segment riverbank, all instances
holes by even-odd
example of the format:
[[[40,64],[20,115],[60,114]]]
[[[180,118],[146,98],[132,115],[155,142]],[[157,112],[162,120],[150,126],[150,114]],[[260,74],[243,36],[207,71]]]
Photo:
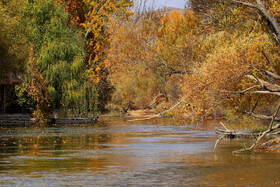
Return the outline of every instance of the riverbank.
[[[176,120],[171,118],[163,118],[157,114],[156,110],[130,110],[124,115],[125,119],[124,123],[130,124],[134,121],[135,124],[144,124],[152,122],[157,123],[161,123],[165,121],[176,121],[176,125],[185,125],[185,121]],[[29,127],[33,124],[31,116],[28,114],[9,114],[3,115],[3,113],[0,117],[0,127]],[[85,125],[96,124],[97,122],[97,118],[58,118],[52,119],[50,125],[61,126]],[[225,128],[219,123],[222,121],[226,124],[228,123],[222,118],[221,119],[217,118],[208,119],[203,122],[193,124],[191,130],[198,131],[213,131],[217,128],[221,129]],[[260,145],[255,148],[260,149],[267,151],[280,151],[280,142],[279,137],[275,136],[270,141],[267,137],[266,140],[267,142],[262,141]],[[259,129],[261,124],[234,124],[228,126],[233,130],[245,130],[248,132],[253,132],[252,128],[253,129]],[[105,121],[112,117],[109,115],[105,115]],[[101,121],[104,121],[101,116]],[[250,138],[249,136],[246,138]]]
[[[10,127],[17,126],[23,126],[21,127],[30,126],[32,123],[32,119],[30,114],[0,114],[0,126]]]
[[[158,113],[154,110],[150,110],[149,109],[145,110],[128,110],[126,115],[125,113],[125,117],[134,118],[150,118],[154,116],[156,117],[161,117],[159,116],[155,116]]]
[[[0,114],[0,127],[28,127],[34,125],[38,125],[35,120],[34,120],[30,114]],[[93,124],[97,122],[97,118],[53,118],[49,119],[49,125],[69,125],[88,124]]]
[[[257,138],[262,129],[264,131],[266,128],[265,123],[260,123],[260,121],[257,122],[259,123],[253,124],[229,124],[229,127],[233,133],[234,132],[239,129],[242,135],[243,136],[224,136],[224,138],[230,138],[228,139],[237,138],[247,138],[249,142],[251,140],[249,139]],[[133,122],[138,121],[139,123],[143,123],[143,121],[154,119],[158,119],[162,117],[161,115],[158,115],[157,111],[148,109],[146,110],[130,110],[123,116],[128,119],[126,120],[129,122]],[[226,123],[225,117],[223,116],[211,116],[205,119],[205,121],[207,121],[208,126],[204,125],[198,125],[197,126],[198,122],[193,129],[194,130],[205,131],[212,131],[216,129],[222,129],[227,128],[219,122],[223,122]],[[267,136],[263,142],[262,140],[258,146],[256,146],[256,149],[261,149],[267,151],[275,151],[279,152],[280,150],[280,142],[279,135],[267,135]],[[209,125],[209,121],[214,121],[214,127],[213,125]],[[227,130],[229,129],[224,129]],[[218,136],[217,139],[219,138]]]

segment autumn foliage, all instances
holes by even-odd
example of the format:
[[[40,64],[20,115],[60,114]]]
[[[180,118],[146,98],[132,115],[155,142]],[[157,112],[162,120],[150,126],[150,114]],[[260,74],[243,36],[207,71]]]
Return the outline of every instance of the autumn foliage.
[[[100,104],[104,105],[108,99],[103,96],[110,93],[105,89],[112,88],[106,84],[106,77],[103,72],[106,72],[106,65],[104,61],[104,50],[108,44],[108,38],[111,32],[111,23],[113,19],[124,20],[131,14],[128,7],[132,6],[132,2],[124,0],[120,1],[110,0],[106,1],[74,0],[45,0],[41,1],[36,0],[32,1],[13,1],[1,3],[1,13],[5,16],[14,16],[15,23],[6,29],[5,34],[9,32],[16,28],[22,34],[15,34],[26,46],[22,55],[16,47],[24,46],[19,42],[14,45],[3,40],[10,49],[4,49],[12,51],[6,58],[12,59],[16,54],[19,59],[13,59],[14,62],[21,61],[13,67],[8,67],[9,62],[3,61],[3,70],[19,71],[18,65],[24,66],[25,71],[23,76],[24,82],[20,87],[18,92],[19,104],[23,106],[29,105],[34,117],[40,120],[48,118],[53,111],[59,110],[62,116],[77,115],[87,117],[96,117],[98,113]],[[18,11],[15,9],[8,9],[12,7],[18,7]],[[6,26],[11,23],[5,22]]]
[[[157,95],[164,95],[169,103],[164,108],[175,102],[180,96],[180,83],[185,73],[188,72],[189,68],[196,58],[201,58],[194,51],[198,50],[197,41],[201,39],[195,36],[200,33],[196,19],[192,11],[182,12],[175,11],[170,14],[158,11],[153,11],[144,15],[139,19],[133,16],[128,22],[119,23],[115,25],[116,29],[110,40],[110,47],[107,52],[106,58],[109,63],[110,79],[115,86],[116,91],[113,97],[113,102],[124,107],[127,103],[132,102],[137,106],[141,108],[154,108],[152,102]]]
[[[275,109],[274,105],[279,95],[280,65],[279,50],[280,42],[279,9],[280,1],[276,0],[272,1],[252,0],[245,1],[231,0],[220,1],[214,0],[189,0],[187,10],[170,11],[166,9],[143,12],[132,13],[133,1],[127,0],[34,0],[29,2],[23,1],[11,1],[5,5],[1,2],[1,38],[3,63],[0,64],[2,69],[25,72],[23,88],[29,95],[29,99],[33,101],[34,115],[38,110],[43,119],[47,117],[52,111],[60,109],[64,115],[96,116],[99,111],[104,111],[107,103],[111,99],[110,105],[125,109],[129,106],[136,108],[153,108],[160,111],[165,110],[179,103],[175,116],[179,113],[186,118],[201,119],[216,113],[219,106],[219,114],[227,117],[238,116],[239,121],[245,115],[258,117],[260,113],[270,116]],[[7,7],[21,7],[19,12],[14,12]],[[5,62],[14,58],[14,67]],[[12,42],[6,39],[16,37],[21,38]],[[18,46],[22,46],[23,52],[19,52]],[[7,23],[12,18],[13,22]],[[157,98],[161,98],[159,103]]]
[[[111,79],[116,88],[113,102],[123,105],[132,101],[142,108],[150,106],[150,102],[160,93],[173,99],[173,104],[180,101],[179,113],[184,112],[184,116],[195,120],[202,119],[216,112],[218,106],[220,110],[219,115],[225,115],[229,119],[237,115],[240,122],[243,115],[256,116],[257,112],[271,114],[274,108],[269,108],[278,97],[268,89],[278,84],[278,79],[271,76],[279,74],[279,57],[278,57],[280,33],[278,21],[279,21],[279,1],[242,1],[228,0],[223,2],[212,0],[203,0],[201,1],[189,1],[190,9],[180,13],[176,11],[166,14],[159,11],[149,12],[139,18],[133,16],[130,21],[116,25],[117,29],[110,41],[110,47],[108,51],[107,58],[110,62]],[[143,85],[149,85],[149,90]],[[277,86],[272,91],[277,91]]]

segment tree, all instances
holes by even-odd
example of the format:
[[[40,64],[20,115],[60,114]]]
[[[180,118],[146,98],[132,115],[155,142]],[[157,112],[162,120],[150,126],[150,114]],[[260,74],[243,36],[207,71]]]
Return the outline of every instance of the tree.
[[[123,106],[132,101],[138,106],[142,108],[148,107],[155,96],[160,93],[166,96],[171,95],[172,101],[177,100],[180,94],[180,82],[185,74],[189,72],[189,69],[197,59],[204,59],[203,55],[199,55],[200,49],[199,44],[203,39],[203,35],[198,25],[198,21],[194,16],[193,12],[189,11],[172,11],[168,14],[163,10],[148,12],[142,15],[140,19],[134,17],[127,22],[116,24],[116,30],[111,39],[111,44],[107,54],[107,58],[110,63],[110,69],[111,75],[110,77],[116,88],[116,92],[114,96],[115,102],[120,104],[120,100],[123,101],[121,105]]]
[[[202,63],[202,67],[196,68],[195,72],[204,71],[205,66],[209,66],[208,70],[209,74],[216,71],[215,76],[206,78],[206,81],[202,87],[207,90],[212,96],[217,95],[213,93],[223,90],[223,94],[225,93],[225,89],[237,90],[246,89],[246,86],[252,86],[253,81],[249,74],[254,75],[258,80],[267,79],[262,72],[270,70],[276,73],[279,60],[278,56],[276,55],[278,50],[277,33],[277,27],[275,15],[277,1],[267,1],[265,4],[261,1],[256,1],[256,3],[242,1],[233,1],[229,0],[222,3],[218,1],[190,1],[191,4],[197,15],[199,15],[203,21],[206,28],[211,28],[211,37],[222,36],[223,44],[215,44],[215,55],[209,53],[209,59]],[[225,82],[224,79],[228,75],[227,65],[231,65],[238,62],[238,69],[242,68],[242,71],[231,76],[231,79],[235,79],[234,86],[229,88],[229,82]],[[216,62],[222,65],[218,74],[215,68],[211,68]],[[216,85],[222,86],[223,84],[228,86],[228,88],[224,87],[210,89],[209,87]],[[229,58],[226,53],[234,55]],[[221,78],[224,82],[219,83],[220,78]],[[206,76],[201,73],[201,77]],[[197,89],[196,86],[191,90]],[[215,56],[218,56],[214,59],[211,59]],[[211,79],[214,84],[210,83]],[[200,109],[198,110],[205,111],[204,109]],[[210,16],[206,19],[206,15]],[[188,88],[193,87],[189,85]]]
[[[0,60],[0,79],[10,73],[19,73],[23,72],[24,63],[28,55],[25,49],[27,50],[26,39],[22,33],[22,28],[20,24],[21,20],[20,12],[19,11],[24,3],[23,1],[10,0],[12,1],[0,1]]]
[[[95,86],[88,82],[88,76],[84,62],[85,58],[85,43],[82,34],[79,30],[70,28],[68,24],[68,14],[61,5],[55,1],[49,0],[35,0],[29,2],[26,7],[23,16],[26,22],[27,34],[31,48],[30,59],[27,68],[27,72],[25,88],[27,92],[33,99],[37,106],[35,111],[36,117],[47,118],[50,110],[61,109],[64,115],[79,113],[84,116],[96,116],[97,112],[97,95]]]
[[[198,66],[193,68],[193,73],[185,77],[184,91],[185,109],[193,112],[194,116],[204,117],[217,106],[222,104],[240,112],[264,119],[271,119],[267,130],[263,132],[252,146],[246,150],[253,148],[260,139],[267,133],[279,128],[279,124],[275,124],[279,110],[279,105],[275,105],[279,100],[279,54],[279,22],[278,18],[279,14],[279,1],[263,1],[259,0],[253,1],[239,1],[235,0],[219,1],[214,1],[203,0],[201,1],[190,1],[191,6],[204,22],[204,26],[211,29],[211,37],[218,37],[223,43],[216,43],[213,51],[207,55],[207,59]],[[254,114],[261,111],[262,115]],[[265,111],[266,115],[263,115],[263,111]]]
[[[107,65],[104,58],[106,56],[105,51],[109,44],[109,38],[113,31],[112,28],[113,28],[112,24],[117,20],[122,21],[126,20],[133,13],[130,9],[134,2],[130,0],[100,0],[61,0],[61,1],[65,8],[70,14],[70,23],[73,23],[84,32],[84,36],[86,40],[86,58],[85,62],[87,70],[89,77],[89,81],[96,85],[98,92],[98,98],[99,102],[98,107],[101,112],[105,111],[105,106],[109,99],[110,100],[113,87],[107,79],[108,75]]]

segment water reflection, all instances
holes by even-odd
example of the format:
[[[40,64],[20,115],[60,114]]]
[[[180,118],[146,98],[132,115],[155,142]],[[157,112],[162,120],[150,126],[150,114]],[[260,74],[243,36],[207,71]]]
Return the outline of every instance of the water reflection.
[[[213,186],[238,184],[243,185],[258,184],[256,185],[275,184],[279,179],[277,177],[280,171],[279,154],[268,154],[261,152],[246,153],[233,155],[232,150],[238,149],[245,140],[222,140],[217,149],[213,150],[214,143],[217,138],[213,131],[198,131],[197,125],[189,126],[179,126],[173,120],[163,119],[141,122],[129,123],[123,119],[109,118],[98,124],[89,126],[72,126],[45,128],[26,128],[0,129],[0,186],[90,186],[179,186],[208,185]],[[219,123],[201,124],[200,129],[212,128]]]

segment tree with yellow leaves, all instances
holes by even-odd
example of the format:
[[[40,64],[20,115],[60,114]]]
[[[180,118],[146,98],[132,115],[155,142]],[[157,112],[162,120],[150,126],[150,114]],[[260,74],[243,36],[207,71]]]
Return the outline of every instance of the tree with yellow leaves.
[[[145,13],[140,19],[133,18],[129,21],[117,25],[117,30],[112,36],[110,41],[111,45],[107,53],[107,59],[110,65],[109,69],[111,74],[110,75],[111,80],[116,87],[116,91],[113,97],[115,103],[120,103],[123,107],[131,101],[141,108],[145,108],[149,107],[151,102],[156,95],[161,94],[167,96],[166,101],[171,94],[174,102],[177,100],[180,94],[179,84],[185,74],[188,73],[189,69],[196,60],[204,57],[198,53],[200,49],[198,45],[203,38],[198,36],[201,32],[196,19],[191,11],[180,12],[176,11],[166,14],[160,10]]]
[[[113,87],[112,87],[107,79],[108,73],[107,68],[107,64],[105,60],[105,49],[108,48],[110,35],[113,33],[114,23],[117,21],[124,21],[134,13],[130,10],[134,2],[130,0],[59,0],[64,6],[65,8],[70,14],[69,22],[74,24],[84,32],[84,37],[86,40],[86,57],[85,64],[87,68],[87,72],[89,80],[91,83],[97,86],[99,98],[99,110],[104,111],[106,103],[110,98]]]
[[[0,1],[0,79],[6,76],[11,73],[15,74],[18,73],[22,73],[24,69],[24,63],[28,55],[27,48],[27,43],[26,38],[23,33],[23,28],[21,24],[22,20],[19,9],[25,4],[23,1],[10,0],[12,1]]]
[[[260,134],[255,143],[250,147],[243,150],[250,150],[256,145],[258,141],[268,133],[278,129],[280,125],[273,123],[278,120],[280,88],[279,77],[279,38],[280,34],[279,19],[279,1],[272,1],[252,0],[248,1],[230,0],[223,1],[209,0],[205,0],[199,1],[191,0],[190,5],[203,22],[205,29],[209,30],[209,37],[211,44],[206,43],[203,45],[210,45],[215,44],[213,49],[208,53],[204,61],[198,62],[199,66],[193,66],[191,74],[186,75],[183,86],[184,94],[184,103],[183,108],[190,113],[194,118],[199,119],[204,118],[219,105],[223,105],[225,110],[232,111],[229,115],[234,115],[234,113],[245,114],[259,118],[270,120],[267,130]]]

